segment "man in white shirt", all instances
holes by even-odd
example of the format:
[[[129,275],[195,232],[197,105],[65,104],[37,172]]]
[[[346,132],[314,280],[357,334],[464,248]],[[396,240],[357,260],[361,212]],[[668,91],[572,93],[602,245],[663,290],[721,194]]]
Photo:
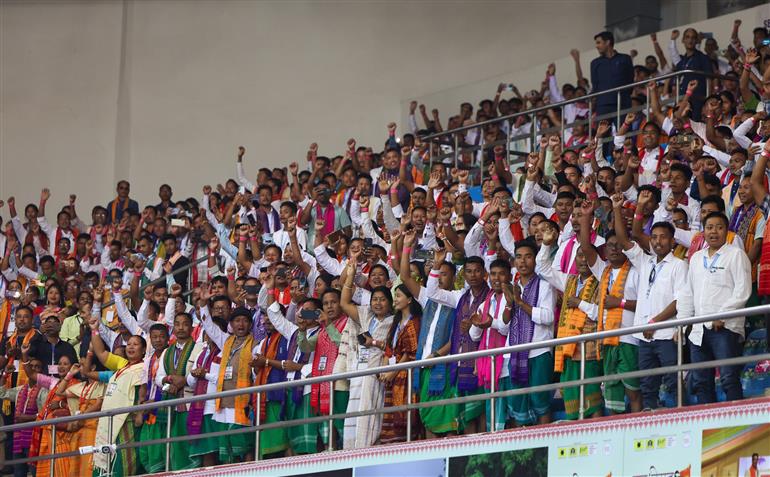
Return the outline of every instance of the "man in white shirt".
[[[708,248],[700,250],[692,256],[688,276],[688,283],[678,301],[678,312],[681,317],[698,316],[740,309],[744,307],[751,294],[751,265],[743,249],[727,243],[728,219],[723,213],[711,213],[704,220],[704,233]],[[736,357],[742,354],[745,317],[738,317],[727,320],[718,320],[694,325],[689,336],[691,361],[695,363]],[[699,404],[716,402],[716,395],[714,381],[715,369],[710,367],[693,371],[693,386]],[[741,366],[720,366],[720,382],[728,400],[737,400],[743,397],[740,379]]]
[[[616,227],[617,238],[630,262],[639,272],[639,290],[634,318],[634,325],[641,325],[669,320],[676,317],[678,296],[681,284],[687,281],[688,263],[674,256],[672,252],[674,245],[674,228],[669,222],[656,222],[651,229],[650,246],[655,255],[646,255],[638,243],[630,241],[624,227]],[[639,340],[638,357],[639,370],[675,365],[677,361],[677,350],[674,338],[676,329],[672,328],[633,334]],[[659,407],[659,393],[662,382],[675,403],[677,390],[676,373],[647,376],[640,379],[643,409],[655,409]],[[621,211],[623,202],[623,196],[619,194],[612,198],[616,224],[622,223]]]
[[[510,321],[510,314],[513,304],[507,301],[504,291],[505,285],[510,284],[512,277],[510,264],[505,259],[495,259],[490,266],[489,281],[491,290],[484,301],[477,308],[475,314],[471,318],[472,325],[469,330],[470,337],[475,342],[479,342],[479,351],[489,349],[499,348],[506,346],[510,327],[503,319],[504,315],[508,315]],[[509,368],[509,356],[498,356],[476,358],[476,372],[479,384],[484,387],[485,392],[491,392],[491,383],[493,379],[496,384],[495,392],[512,389]],[[512,407],[512,397],[496,398],[495,405],[495,421],[491,422],[491,405],[488,400],[485,405],[487,431],[504,429],[507,421],[511,416],[509,411]],[[494,373],[490,362],[495,359]]]
[[[537,246],[533,240],[524,240],[516,243],[515,252],[515,266],[519,276],[512,285],[504,284],[505,300],[514,306],[504,311],[503,320],[509,327],[507,346],[545,341],[554,338],[554,313],[556,306],[556,295],[548,282],[535,274]],[[552,383],[553,374],[553,357],[551,348],[540,348],[507,355],[511,384],[514,389],[526,386],[538,386]],[[549,391],[512,396],[512,415],[517,425],[545,424],[550,422],[550,403],[553,393]]]

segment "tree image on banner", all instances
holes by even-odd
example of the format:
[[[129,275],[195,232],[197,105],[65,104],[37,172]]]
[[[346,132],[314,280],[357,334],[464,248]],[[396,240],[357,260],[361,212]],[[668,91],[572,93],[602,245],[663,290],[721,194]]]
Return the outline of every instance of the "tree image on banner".
[[[544,477],[548,475],[548,448],[536,448],[534,449],[525,449],[506,452],[474,455],[469,456],[453,457],[449,459],[449,475],[453,476],[458,475],[469,477],[484,477],[492,475],[502,477],[517,477],[521,476],[534,477]]]

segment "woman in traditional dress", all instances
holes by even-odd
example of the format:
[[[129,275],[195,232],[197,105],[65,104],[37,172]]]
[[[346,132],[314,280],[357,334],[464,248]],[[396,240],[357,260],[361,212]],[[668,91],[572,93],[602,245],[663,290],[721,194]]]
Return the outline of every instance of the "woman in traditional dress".
[[[110,353],[99,335],[99,317],[92,316],[89,321],[92,334],[91,338],[94,354],[106,368],[116,372],[110,377],[102,403],[102,411],[130,406],[138,404],[139,390],[142,383],[142,377],[146,347],[146,341],[140,336],[131,336],[125,348],[126,359]],[[96,432],[96,442],[114,444],[118,445],[135,440],[142,422],[142,412],[117,415],[111,418],[103,417],[99,419]],[[113,477],[119,477],[139,474],[141,471],[136,448],[118,449],[113,461],[112,455],[99,453],[94,456],[94,475],[102,475],[109,474]]]
[[[358,324],[363,332],[357,336],[357,345],[351,347],[351,355],[346,358],[356,363],[355,369],[365,369],[380,366],[382,363],[383,351],[378,345],[386,340],[393,320],[392,309],[392,297],[389,287],[379,286],[372,290],[369,305],[356,306],[352,301],[353,291],[353,281],[356,274],[356,256],[351,256],[345,270],[345,277],[341,300],[342,310],[349,318]],[[347,411],[349,413],[381,408],[384,400],[384,386],[375,375],[370,375],[350,379],[350,393]],[[382,414],[374,414],[345,419],[343,446],[345,449],[369,447],[375,443],[379,437],[382,425]]]
[[[80,382],[75,376],[79,370],[79,365],[74,366],[70,357],[66,355],[61,357],[57,366],[59,378],[38,373],[28,365],[29,361],[27,354],[30,348],[28,344],[22,347],[22,358],[28,375],[31,382],[35,382],[40,386],[50,390],[43,407],[39,410],[36,421],[41,421],[74,414],[77,409],[77,399],[66,397],[66,390]],[[75,449],[74,445],[76,428],[69,423],[56,425],[55,432],[50,425],[38,427],[33,430],[29,453],[30,457],[42,456],[69,452]],[[70,477],[75,461],[73,457],[55,459],[53,477]],[[51,476],[51,460],[43,460],[36,463],[36,476],[47,477]],[[56,433],[55,448],[52,444],[52,432]]]
[[[77,412],[84,414],[100,411],[106,389],[106,385],[94,378],[92,374],[88,373],[92,368],[93,352],[90,348],[82,366],[84,380],[67,388],[64,393],[68,399],[76,399],[78,403]],[[87,446],[93,446],[95,442],[98,419],[79,420],[68,424],[70,430],[75,433],[72,443],[72,450]],[[87,476],[91,474],[93,467],[93,454],[89,453],[74,458],[70,470],[72,476]]]
[[[415,360],[417,351],[422,309],[416,298],[412,295],[406,285],[402,284],[395,289],[394,301],[395,315],[386,341],[381,344],[390,365]],[[408,401],[408,370],[389,372],[381,375],[380,380],[385,384],[384,407],[407,405]],[[407,412],[384,413],[380,443],[400,442],[407,440]],[[412,416],[411,432],[414,439],[418,425],[417,410],[411,410]],[[412,403],[417,402],[417,396],[413,393]]]

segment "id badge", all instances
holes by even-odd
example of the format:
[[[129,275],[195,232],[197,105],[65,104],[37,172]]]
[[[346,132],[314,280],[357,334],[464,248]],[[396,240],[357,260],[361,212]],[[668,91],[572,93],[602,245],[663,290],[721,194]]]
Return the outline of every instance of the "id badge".
[[[370,350],[367,348],[359,346],[359,363],[366,363],[370,360],[369,359]]]
[[[108,310],[106,313],[106,315],[105,320],[107,324],[111,324],[113,320],[114,316],[114,310]]]
[[[11,336],[16,330],[15,320],[11,318],[8,322],[7,331],[7,336]],[[4,338],[2,337],[0,337],[0,338]]]
[[[394,365],[397,364],[397,360],[395,356],[391,356],[388,360],[388,364],[390,365]]]
[[[227,366],[225,369],[224,378],[225,380],[229,380],[232,379],[233,375],[233,367],[231,366]]]
[[[50,375],[54,375],[58,374],[58,366],[56,365],[48,365],[48,374]]]
[[[324,371],[326,367],[327,361],[327,357],[325,356],[323,356],[319,358],[318,371]]]
[[[112,382],[114,383],[109,383],[106,390],[106,396],[113,396],[114,393],[117,389],[117,383]]]

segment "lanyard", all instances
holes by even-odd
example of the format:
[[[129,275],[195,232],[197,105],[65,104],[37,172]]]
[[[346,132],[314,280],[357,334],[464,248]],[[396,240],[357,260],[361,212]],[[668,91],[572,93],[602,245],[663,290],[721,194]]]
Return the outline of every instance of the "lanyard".
[[[236,348],[231,350],[228,358],[227,363],[229,365],[232,359],[236,353],[242,349],[245,344],[245,340]]]
[[[176,369],[178,365],[178,361],[182,351],[179,347],[175,345],[174,348],[174,353],[173,360],[174,366]]]
[[[651,262],[653,265],[648,278],[648,287],[646,297],[649,298],[652,288],[656,280],[658,275],[662,269],[665,264],[664,260],[658,264],[654,264],[652,260]]]
[[[132,364],[129,362],[128,364],[116,372],[113,376],[114,379],[111,382],[116,383],[119,377],[128,369],[132,367]]]
[[[704,269],[708,270],[710,274],[711,273],[715,273],[716,271],[716,265],[718,258],[719,260],[720,253],[717,253],[714,257],[713,261],[709,264],[707,259],[707,255],[705,254],[704,253],[703,259],[703,263]]]
[[[610,293],[615,280],[615,278],[613,275],[613,270],[610,270],[608,280],[607,290],[606,290],[608,294]]]
[[[368,330],[369,334],[373,336],[374,331],[375,332],[378,322],[376,316],[373,316],[369,323],[368,328]]]
[[[578,276],[576,292],[576,297],[579,297],[586,283],[586,281],[582,280],[580,276]]]
[[[98,382],[94,381],[84,385],[83,390],[81,391],[79,403],[81,409],[86,401],[90,399],[88,396],[93,397],[93,389]]]
[[[399,337],[401,332],[406,325],[408,324],[411,319],[411,315],[405,322],[401,323],[399,323],[393,337],[392,344],[392,349],[395,349]]]

